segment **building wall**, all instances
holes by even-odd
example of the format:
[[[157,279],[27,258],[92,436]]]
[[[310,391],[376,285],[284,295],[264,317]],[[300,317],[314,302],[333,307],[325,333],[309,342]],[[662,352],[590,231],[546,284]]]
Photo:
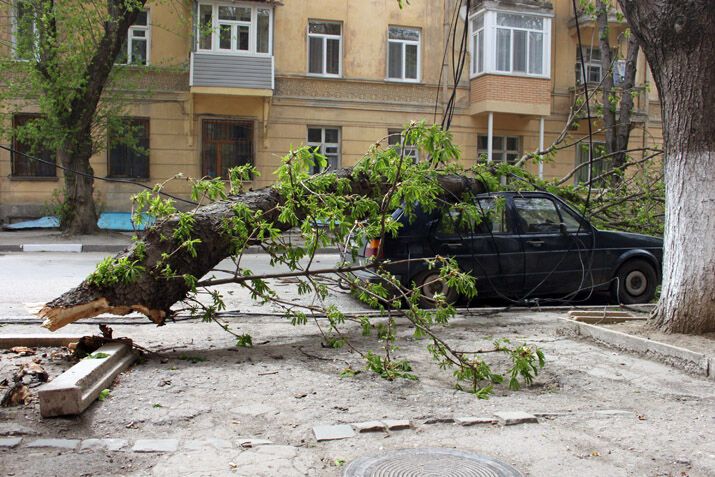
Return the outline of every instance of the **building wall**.
[[[348,166],[357,162],[373,143],[385,137],[388,129],[401,127],[414,120],[440,121],[444,98],[449,90],[439,83],[443,60],[445,5],[450,19],[455,0],[414,2],[400,11],[395,0],[285,0],[274,9],[274,44],[275,87],[269,91],[234,88],[219,88],[208,92],[189,87],[189,65],[193,42],[191,12],[177,10],[177,2],[160,2],[151,6],[151,61],[156,70],[141,81],[150,89],[148,97],[127,105],[127,115],[150,118],[150,177],[146,185],[162,182],[179,173],[195,178],[201,175],[201,121],[206,118],[237,118],[254,120],[254,161],[261,174],[251,185],[255,187],[270,185],[281,158],[290,148],[306,143],[308,126],[333,126],[341,129],[341,166]],[[576,39],[570,0],[554,0],[552,18],[550,80],[490,75],[469,79],[469,59],[457,94],[457,106],[451,129],[466,166],[477,159],[477,136],[487,134],[488,113],[492,110],[495,136],[520,136],[522,153],[539,149],[539,118],[544,117],[546,146],[562,133],[573,100],[575,81]],[[55,180],[19,180],[11,177],[10,153],[0,150],[0,221],[40,215],[54,190],[62,188],[62,171]],[[309,19],[339,21],[343,28],[342,78],[313,77],[307,74],[307,25]],[[421,75],[419,83],[386,81],[387,32],[390,25],[420,28],[421,36]],[[630,140],[634,147],[661,144],[662,136],[657,93],[653,87],[642,100],[648,119],[636,127]],[[130,195],[141,190],[133,185],[95,181],[97,194],[106,211],[130,211]],[[558,154],[553,162],[544,165],[544,177],[564,177],[574,166],[576,154],[572,147]],[[91,159],[95,174],[101,178],[107,175],[107,152],[103,149]],[[187,196],[190,182],[184,179],[168,183],[166,191]],[[642,54],[639,60],[639,82],[653,82]],[[597,43],[592,26],[583,25],[584,44]],[[577,129],[568,132],[574,140],[585,135],[586,125],[583,120]],[[610,29],[614,42],[621,27]],[[10,31],[3,23],[0,34]]]

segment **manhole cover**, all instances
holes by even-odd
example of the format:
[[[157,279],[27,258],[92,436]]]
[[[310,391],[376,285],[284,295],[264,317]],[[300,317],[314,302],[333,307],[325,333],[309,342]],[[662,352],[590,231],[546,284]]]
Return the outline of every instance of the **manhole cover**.
[[[451,449],[429,448],[407,449],[388,452],[379,455],[362,457],[350,463],[344,472],[344,477],[495,477],[522,477],[521,473],[507,464],[488,457]]]

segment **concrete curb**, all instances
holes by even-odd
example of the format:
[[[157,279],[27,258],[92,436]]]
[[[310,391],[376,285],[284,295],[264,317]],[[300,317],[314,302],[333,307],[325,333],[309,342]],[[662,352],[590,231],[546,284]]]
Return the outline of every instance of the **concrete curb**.
[[[31,334],[12,334],[10,335],[0,335],[0,349],[9,349],[17,346],[34,347],[47,347],[66,346],[74,342],[78,342],[84,335],[53,335],[49,334],[45,335]]]
[[[47,252],[90,253],[118,253],[123,251],[130,246],[130,244],[122,245],[96,244],[0,244],[0,253],[15,252],[25,252],[32,253]],[[339,253],[338,247],[325,247],[317,250],[315,254],[330,254]],[[265,253],[262,248],[255,246],[246,248],[244,254],[258,254]]]
[[[104,345],[94,353],[103,353],[109,355],[105,358],[89,359],[84,359],[49,383],[39,388],[38,393],[40,404],[40,409],[42,417],[50,417],[80,414],[96,400],[102,390],[110,386],[115,377],[130,366],[137,358],[131,347],[123,343],[115,342]]]
[[[674,367],[703,376],[715,381],[715,358],[683,348],[612,330],[593,325],[575,321],[567,318],[559,318],[570,329],[580,336],[584,336],[604,345],[632,352],[640,353],[666,363]]]

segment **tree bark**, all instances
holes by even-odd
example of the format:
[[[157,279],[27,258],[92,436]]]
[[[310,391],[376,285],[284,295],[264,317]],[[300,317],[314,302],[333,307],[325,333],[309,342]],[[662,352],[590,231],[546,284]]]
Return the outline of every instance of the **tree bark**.
[[[666,158],[665,163],[666,203],[665,248],[662,292],[656,319],[657,326],[665,332],[696,333],[715,331],[715,220],[715,122],[712,117],[715,112],[715,36],[715,6],[712,0],[619,0],[634,34],[638,39],[650,64],[660,96],[664,128]]]
[[[98,216],[93,195],[93,170],[89,163],[92,152],[91,143],[80,148],[66,147],[57,152],[61,164],[65,167],[64,182],[65,186],[64,203],[64,209],[60,217],[60,228],[71,235],[91,234],[98,230],[97,222]],[[82,174],[76,174],[69,171],[76,171]]]
[[[263,219],[274,222],[280,230],[287,230],[289,225],[277,222],[279,207],[285,200],[276,189],[271,187],[249,192],[199,208],[194,215],[195,221],[191,237],[202,240],[196,247],[197,254],[195,258],[184,248],[172,253],[179,245],[172,238],[179,219],[176,215],[151,228],[143,239],[144,257],[136,253],[136,244],[115,257],[139,260],[144,271],[131,283],[122,283],[109,287],[99,287],[85,280],[80,285],[47,304],[40,312],[40,316],[47,319],[42,325],[53,331],[72,322],[105,313],[124,315],[134,311],[142,313],[160,326],[171,314],[171,306],[185,298],[191,289],[183,278],[163,278],[160,269],[169,264],[177,277],[189,274],[199,279],[208,273],[222,260],[234,252],[231,237],[225,234],[224,220],[234,217],[234,205],[241,202],[254,211],[263,211]],[[474,179],[453,175],[438,177],[438,182],[444,193],[445,198],[452,200],[466,193],[477,194],[485,191],[483,184]],[[364,177],[353,174],[351,169],[341,169],[334,173],[340,177],[349,178],[353,194],[382,198],[387,190],[387,185],[374,185]],[[173,253],[167,261],[162,255]]]

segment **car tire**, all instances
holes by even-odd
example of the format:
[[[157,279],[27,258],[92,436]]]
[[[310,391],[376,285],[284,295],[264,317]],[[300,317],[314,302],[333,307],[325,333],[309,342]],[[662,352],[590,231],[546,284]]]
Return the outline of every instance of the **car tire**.
[[[438,293],[442,293],[445,297],[447,303],[452,304],[456,303],[458,296],[457,291],[451,288],[441,279],[439,270],[428,270],[419,274],[415,277],[414,282],[419,289],[421,295],[420,300],[420,304],[422,308],[434,308],[435,304],[432,298]]]
[[[655,294],[657,283],[657,275],[653,266],[645,260],[641,259],[634,259],[628,261],[621,266],[615,276],[611,288],[612,297],[618,304],[634,304],[649,303],[653,298]]]

